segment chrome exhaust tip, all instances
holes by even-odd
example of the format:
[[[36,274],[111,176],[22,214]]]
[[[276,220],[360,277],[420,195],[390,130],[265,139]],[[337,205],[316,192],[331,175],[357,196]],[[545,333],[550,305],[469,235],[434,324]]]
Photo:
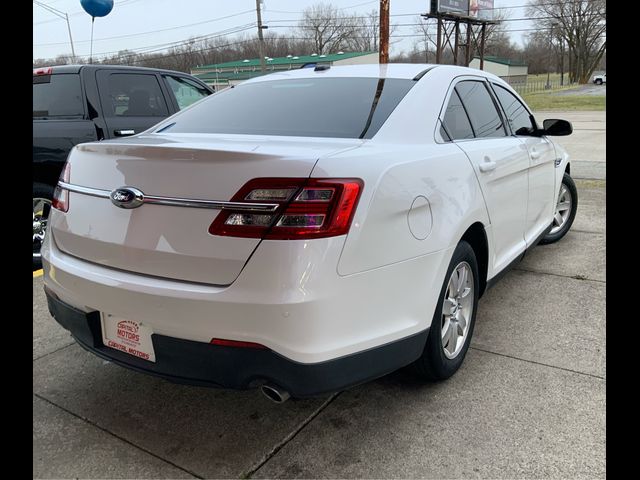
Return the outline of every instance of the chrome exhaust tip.
[[[290,394],[286,391],[275,385],[265,384],[260,387],[262,392],[267,398],[275,403],[280,404],[286,402],[290,398]]]

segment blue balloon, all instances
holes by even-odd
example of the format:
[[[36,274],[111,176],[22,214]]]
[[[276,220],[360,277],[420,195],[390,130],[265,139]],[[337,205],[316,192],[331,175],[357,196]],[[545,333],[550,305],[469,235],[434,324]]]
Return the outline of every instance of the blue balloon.
[[[103,17],[109,14],[113,8],[114,4],[114,0],[80,0],[81,5],[86,12],[93,17]]]

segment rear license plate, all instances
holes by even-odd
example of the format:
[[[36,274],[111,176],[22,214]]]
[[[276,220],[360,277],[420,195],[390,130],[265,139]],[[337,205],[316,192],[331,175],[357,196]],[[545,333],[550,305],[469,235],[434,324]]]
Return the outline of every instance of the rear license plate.
[[[153,345],[151,338],[152,332],[151,328],[139,322],[111,315],[102,312],[101,317],[103,342],[105,346],[109,347],[148,361],[155,362],[155,355]]]

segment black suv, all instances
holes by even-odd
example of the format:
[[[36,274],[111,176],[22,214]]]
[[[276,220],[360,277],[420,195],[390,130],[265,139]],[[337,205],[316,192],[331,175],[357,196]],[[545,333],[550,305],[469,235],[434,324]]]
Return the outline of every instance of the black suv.
[[[69,152],[75,144],[131,135],[144,131],[168,116],[214,92],[211,88],[196,78],[180,72],[139,67],[98,65],[66,65],[34,69],[33,75],[33,268],[40,268],[40,248],[44,237],[53,191]]]

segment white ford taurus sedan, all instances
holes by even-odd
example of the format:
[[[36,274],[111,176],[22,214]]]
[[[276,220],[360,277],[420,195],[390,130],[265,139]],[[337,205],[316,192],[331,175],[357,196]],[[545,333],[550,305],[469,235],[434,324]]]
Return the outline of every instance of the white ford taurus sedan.
[[[51,314],[86,349],[117,364],[178,382],[240,389],[258,387],[274,401],[318,395],[368,381],[410,364],[425,379],[447,379],[460,367],[471,341],[479,298],[494,281],[538,242],[549,243],[563,238],[573,222],[578,202],[566,152],[548,136],[571,134],[571,123],[550,119],[540,125],[520,97],[502,80],[486,72],[455,66],[389,64],[307,68],[262,76],[211,96],[178,113],[149,130],[129,138],[77,145],[71,152],[55,193],[50,228],[43,250],[45,288]]]

